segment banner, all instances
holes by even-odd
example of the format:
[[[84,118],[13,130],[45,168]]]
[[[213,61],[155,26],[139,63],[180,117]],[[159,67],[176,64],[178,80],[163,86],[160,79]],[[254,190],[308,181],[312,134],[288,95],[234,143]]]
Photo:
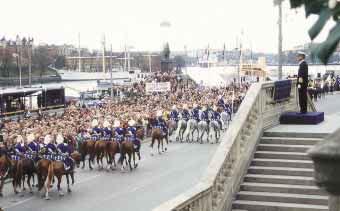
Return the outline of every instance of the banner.
[[[158,92],[167,92],[171,90],[171,87],[170,82],[160,82],[158,83],[146,83],[146,91],[147,93]]]

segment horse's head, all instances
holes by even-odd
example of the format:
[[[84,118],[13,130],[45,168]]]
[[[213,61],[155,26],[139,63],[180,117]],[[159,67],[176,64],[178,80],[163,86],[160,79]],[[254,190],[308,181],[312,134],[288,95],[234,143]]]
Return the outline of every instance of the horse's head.
[[[136,137],[142,140],[144,139],[144,133],[145,135],[144,130],[145,129],[141,128],[137,130],[136,133]]]
[[[73,152],[71,155],[72,158],[75,162],[77,168],[79,168],[81,160],[81,154],[80,153],[76,151],[77,152]]]

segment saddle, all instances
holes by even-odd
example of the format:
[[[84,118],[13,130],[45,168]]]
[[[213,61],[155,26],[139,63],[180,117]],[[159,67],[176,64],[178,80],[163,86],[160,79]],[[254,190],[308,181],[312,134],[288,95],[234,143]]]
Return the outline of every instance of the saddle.
[[[21,157],[17,155],[11,155],[11,160],[17,160],[15,161],[21,160]]]
[[[100,139],[99,135],[91,135],[91,141],[98,141]]]

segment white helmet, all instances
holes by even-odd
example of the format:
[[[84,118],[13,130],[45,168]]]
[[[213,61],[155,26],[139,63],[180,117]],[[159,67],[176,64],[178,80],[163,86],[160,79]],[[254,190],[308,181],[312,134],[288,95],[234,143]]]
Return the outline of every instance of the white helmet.
[[[18,135],[16,139],[16,143],[23,143],[24,141],[23,137],[20,135]]]
[[[202,110],[205,111],[207,110],[206,106],[203,106]]]
[[[107,120],[105,120],[103,124],[103,127],[109,127],[110,125],[109,121]]]
[[[35,138],[34,133],[33,135],[32,133],[28,135],[27,138],[27,143],[29,143],[33,142]]]
[[[172,109],[174,110],[178,110],[177,109],[176,105],[173,105]]]
[[[220,95],[219,94],[218,99],[222,99],[222,97],[224,96]]]
[[[97,127],[98,125],[98,120],[97,119],[93,119],[92,124],[91,122],[92,127]]]
[[[131,119],[128,123],[129,126],[132,127],[135,125],[135,121]]]
[[[120,127],[120,121],[116,120],[114,123],[114,127]]]
[[[51,141],[51,136],[50,135],[46,135],[44,138],[44,144],[46,145],[50,143]]]
[[[183,107],[183,109],[188,109],[188,105],[186,104],[184,104]]]
[[[62,144],[64,142],[64,138],[63,138],[62,134],[59,133],[56,138],[56,143],[58,144]]]
[[[193,108],[197,108],[198,106],[195,102],[193,105]]]
[[[160,110],[158,111],[157,112],[156,116],[159,117],[163,116],[162,115],[162,111]]]

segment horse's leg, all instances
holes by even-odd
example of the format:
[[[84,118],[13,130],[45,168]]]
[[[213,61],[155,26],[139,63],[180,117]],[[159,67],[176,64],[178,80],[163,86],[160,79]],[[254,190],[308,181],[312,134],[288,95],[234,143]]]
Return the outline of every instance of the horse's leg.
[[[67,192],[70,193],[71,193],[70,185],[69,178],[70,175],[68,174],[66,174],[67,186]]]
[[[75,183],[74,173],[73,170],[70,174],[72,182],[72,185],[76,184]]]
[[[155,155],[154,154],[153,151],[154,141],[155,143],[155,139],[153,136],[151,142],[150,148],[151,146],[151,156]]]
[[[0,197],[3,197],[3,193],[2,192],[4,184],[5,178],[1,178],[0,185]]]
[[[33,172],[32,174],[28,174],[27,183],[27,184],[29,188],[29,193],[31,193],[32,195],[33,192],[31,184],[31,179],[32,177],[34,182],[34,177]]]
[[[86,155],[87,154],[83,153],[81,154],[82,168],[83,170],[85,167],[85,159]]]
[[[58,191],[59,195],[60,196],[64,196],[64,193],[62,191],[60,186],[61,184],[62,175],[58,175],[57,178],[58,181],[57,186]],[[69,186],[69,182],[67,182],[68,188]]]
[[[94,156],[91,152],[89,155],[88,164],[89,162],[89,169],[92,170],[93,170],[93,167],[91,165],[92,160],[93,162]]]
[[[48,168],[48,172],[47,179],[45,186],[45,198],[46,200],[50,200],[49,193],[50,187],[53,177],[53,163],[51,163]]]
[[[158,140],[158,153],[161,154],[160,148],[162,143],[162,150],[163,148],[163,143],[160,137]]]
[[[128,160],[130,171],[132,171],[132,169],[133,169],[131,164],[132,154],[134,152],[130,152],[129,154],[128,152]]]
[[[136,160],[135,156],[136,158],[135,154],[135,150],[133,150],[133,152],[132,156],[133,160],[134,168],[137,168],[138,164],[137,162],[136,164]]]
[[[165,142],[166,146],[165,147],[165,151],[167,151],[168,150],[168,146],[169,142],[168,136],[165,136]]]

